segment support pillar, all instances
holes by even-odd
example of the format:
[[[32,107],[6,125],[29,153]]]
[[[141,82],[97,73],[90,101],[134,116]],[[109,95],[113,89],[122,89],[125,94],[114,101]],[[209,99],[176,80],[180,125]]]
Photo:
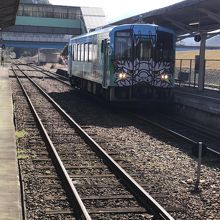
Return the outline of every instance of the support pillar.
[[[204,88],[205,70],[205,57],[206,43],[207,33],[205,32],[201,32],[201,36],[200,51],[200,56],[199,69],[198,86],[199,91],[202,91]]]

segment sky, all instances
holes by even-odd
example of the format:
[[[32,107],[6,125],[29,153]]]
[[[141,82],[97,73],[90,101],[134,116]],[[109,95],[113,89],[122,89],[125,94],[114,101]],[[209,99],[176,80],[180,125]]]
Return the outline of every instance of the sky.
[[[102,7],[104,11],[106,16],[109,23],[115,21],[126,18],[131,16],[136,15],[156,9],[164,7],[183,1],[184,0],[107,0],[109,1],[101,0],[61,0],[63,1],[57,0],[49,0],[51,4],[57,5],[74,6],[98,7]]]

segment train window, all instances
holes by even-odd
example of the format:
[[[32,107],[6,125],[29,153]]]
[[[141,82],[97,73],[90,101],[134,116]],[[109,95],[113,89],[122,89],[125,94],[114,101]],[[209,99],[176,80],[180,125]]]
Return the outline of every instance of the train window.
[[[94,62],[97,61],[98,57],[98,48],[97,44],[93,44],[93,60]]]
[[[75,59],[75,44],[73,44],[71,50],[73,62]]]
[[[87,43],[85,44],[84,45],[84,49],[85,53],[84,58],[86,62],[88,61],[88,57],[89,53],[88,48],[89,48]]]
[[[151,59],[152,51],[152,44],[150,39],[139,39],[139,40],[136,47],[136,54],[137,58],[141,61],[145,60],[149,60]]]
[[[85,53],[84,48],[84,44],[81,44],[81,56],[80,61],[84,61],[84,57]]]
[[[173,59],[174,59],[174,52],[173,39],[173,35],[171,33],[167,33],[162,31],[157,31],[157,40],[155,50],[155,60],[160,61],[160,60],[169,61]]]
[[[115,59],[120,59],[124,60],[127,59],[131,59],[132,51],[132,41],[130,36],[130,32],[118,32],[116,33],[115,42]]]
[[[92,43],[89,43],[88,46],[88,61],[92,61],[92,55],[93,47]]]
[[[77,46],[78,45],[74,44],[74,48],[73,53],[74,58],[73,58],[76,62],[78,57],[77,54]]]
[[[77,60],[80,61],[81,53],[81,51],[80,44],[77,44]]]

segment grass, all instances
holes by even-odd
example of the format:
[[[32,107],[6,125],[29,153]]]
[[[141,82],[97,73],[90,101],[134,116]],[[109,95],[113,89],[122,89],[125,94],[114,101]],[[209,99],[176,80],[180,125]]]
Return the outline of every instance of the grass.
[[[16,139],[19,139],[25,137],[27,134],[27,132],[23,129],[24,130],[16,131],[15,136],[16,134]]]
[[[26,150],[22,149],[19,149],[18,147],[17,152],[17,156],[18,160],[24,160],[28,158],[28,156]],[[23,129],[24,130],[16,131],[15,136],[16,134],[16,141],[18,145],[18,140],[25,137],[28,133]]]
[[[26,150],[24,150],[18,149],[17,152],[17,158],[20,160],[24,160],[28,158],[28,156]]]
[[[176,59],[195,59],[195,55],[199,55],[199,50],[196,50],[192,51],[177,51],[176,54]],[[205,58],[208,59],[219,59],[220,61],[220,50],[206,50],[206,54]]]
[[[207,60],[206,63],[206,69],[219,69],[220,71],[220,50],[206,50],[205,59]],[[177,51],[176,54],[176,59],[195,59],[195,55],[199,55],[199,50],[194,50],[196,51]],[[189,61],[183,61],[183,67],[188,67],[189,65]],[[192,65],[194,66],[194,61]],[[178,64],[178,61],[177,62]]]

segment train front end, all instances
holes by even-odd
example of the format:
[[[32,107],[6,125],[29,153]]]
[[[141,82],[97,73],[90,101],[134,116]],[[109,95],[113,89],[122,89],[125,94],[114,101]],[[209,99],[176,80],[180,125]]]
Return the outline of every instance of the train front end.
[[[111,84],[114,85],[114,94],[111,96],[118,100],[141,100],[145,101],[150,100],[169,100],[172,96],[172,89],[174,85],[174,71],[175,49],[175,36],[173,32],[165,28],[160,27],[156,25],[138,24],[132,25],[124,25],[114,28],[110,34],[112,39],[110,46],[112,66],[112,71]]]

